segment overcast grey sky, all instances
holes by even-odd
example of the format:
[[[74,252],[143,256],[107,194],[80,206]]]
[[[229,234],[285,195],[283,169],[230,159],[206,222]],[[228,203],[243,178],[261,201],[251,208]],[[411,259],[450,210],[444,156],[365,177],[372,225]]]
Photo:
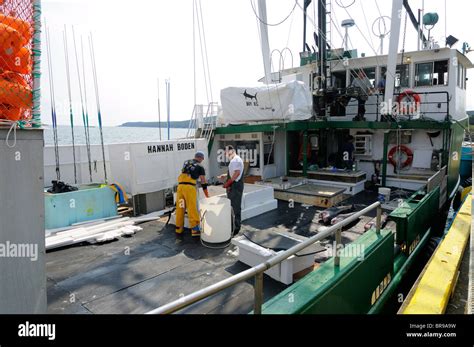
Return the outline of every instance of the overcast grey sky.
[[[89,32],[93,32],[99,83],[100,103],[104,125],[118,125],[127,121],[157,121],[157,78],[160,77],[161,111],[162,121],[166,116],[164,79],[171,78],[171,120],[189,120],[193,107],[193,0],[174,1],[154,0],[71,0],[55,1],[43,0],[43,15],[50,30],[55,90],[59,124],[69,124],[68,100],[62,36],[63,26],[67,23],[69,52],[75,120],[76,124],[82,124],[77,73],[72,39],[71,24],[75,26],[79,57],[81,35],[84,41],[88,106],[92,124],[97,124],[96,107],[87,37]],[[219,101],[220,90],[229,86],[255,86],[263,75],[263,66],[260,48],[257,21],[249,0],[201,0],[214,101]],[[390,16],[391,0],[358,0],[346,10],[338,6],[333,0],[333,20],[337,23],[352,16],[359,26],[350,30],[351,46],[368,55],[374,54],[369,42],[377,49],[380,40],[371,33],[372,22],[380,15],[376,5],[377,1],[382,15]],[[299,65],[299,53],[302,49],[302,10],[297,6],[292,15],[282,25],[269,27],[270,50],[288,47],[293,52],[295,66]],[[460,40],[456,47],[460,49],[465,40],[474,46],[474,32],[469,26],[474,8],[473,2],[469,0],[449,0],[447,14],[447,32]],[[288,15],[295,4],[293,0],[267,0],[268,23],[277,23]],[[426,10],[440,13],[440,21],[431,33],[444,47],[445,27],[444,0],[425,0]],[[45,47],[43,43],[42,111],[44,122],[51,123],[49,84]],[[197,60],[198,103],[207,103],[204,85],[202,62]],[[407,28],[406,50],[416,50],[416,32],[409,22]],[[312,44],[313,20],[315,11],[313,2],[309,9],[308,42]],[[333,46],[342,47],[341,28],[332,27]],[[468,109],[474,109],[474,87],[468,82]],[[415,10],[421,7],[422,0],[409,0],[411,7]],[[338,0],[343,4],[349,4],[353,0]],[[286,67],[290,67],[291,59],[286,57]],[[474,71],[467,75],[474,82]],[[474,52],[467,56],[474,60]],[[388,42],[386,38],[385,45],[387,54]]]

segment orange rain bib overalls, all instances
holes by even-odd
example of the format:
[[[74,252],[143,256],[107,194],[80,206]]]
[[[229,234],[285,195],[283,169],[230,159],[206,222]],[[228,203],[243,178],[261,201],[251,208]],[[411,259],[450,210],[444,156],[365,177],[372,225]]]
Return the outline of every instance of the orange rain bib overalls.
[[[192,229],[193,234],[199,235],[200,218],[197,205],[197,188],[196,186],[197,180],[192,178],[188,173],[181,173],[178,178],[178,184],[176,202],[176,233],[182,234],[184,230],[184,218],[185,210],[187,211],[190,229]]]

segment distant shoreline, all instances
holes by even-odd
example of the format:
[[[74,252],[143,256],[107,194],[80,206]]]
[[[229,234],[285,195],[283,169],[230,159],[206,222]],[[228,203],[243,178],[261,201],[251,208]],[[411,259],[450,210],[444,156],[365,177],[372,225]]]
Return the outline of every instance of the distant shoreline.
[[[120,125],[118,126],[121,127],[133,127],[156,128],[160,127],[158,122],[127,122]],[[182,128],[187,129],[189,126],[189,120],[185,120],[187,121],[171,121],[170,124],[170,128]],[[161,128],[166,128],[167,126],[167,122],[161,122]]]

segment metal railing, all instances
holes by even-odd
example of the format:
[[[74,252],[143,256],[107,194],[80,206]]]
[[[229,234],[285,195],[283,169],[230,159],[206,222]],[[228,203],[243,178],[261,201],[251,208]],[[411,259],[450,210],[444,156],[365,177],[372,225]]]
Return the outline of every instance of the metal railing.
[[[189,122],[187,131],[186,138],[196,137],[205,138],[209,141],[212,135],[213,130],[215,129],[217,120],[216,120],[219,110],[219,106],[217,102],[211,102],[207,105],[194,105],[190,121]],[[207,106],[206,112],[204,112],[204,108]]]
[[[320,232],[316,235],[275,256],[260,264],[221,281],[148,312],[146,314],[170,314],[189,306],[234,285],[249,279],[255,276],[254,295],[254,314],[261,314],[263,302],[263,275],[265,271],[278,264],[314,243],[324,239],[336,232],[336,249],[339,249],[339,245],[342,244],[341,235],[343,227],[348,225],[360,217],[374,209],[377,209],[376,222],[376,232],[380,234],[382,210],[380,202],[376,202],[371,205],[356,213],[344,220]],[[335,266],[340,267],[340,259],[339,252],[336,252],[334,259]]]

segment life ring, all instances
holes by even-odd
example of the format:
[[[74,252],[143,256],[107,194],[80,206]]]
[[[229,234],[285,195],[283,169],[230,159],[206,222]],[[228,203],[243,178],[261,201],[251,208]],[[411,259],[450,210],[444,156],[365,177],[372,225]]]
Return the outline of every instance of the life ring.
[[[16,54],[26,43],[26,41],[22,35],[18,31],[11,27],[7,25],[0,23],[0,53],[10,56]]]
[[[20,84],[3,79],[0,79],[0,103],[10,105],[14,107],[23,108],[28,108],[32,106],[32,93],[31,89]]]
[[[22,47],[17,53],[10,55],[0,52],[0,68],[7,71],[11,71],[22,74],[27,74],[31,73],[32,67],[31,58],[31,54],[30,50],[26,47]]]
[[[400,162],[400,168],[403,168],[409,166],[413,161],[413,153],[411,149],[406,146],[402,145],[398,145],[400,146],[395,146],[390,150],[388,154],[388,158],[390,162],[395,168],[397,167],[397,163],[394,157],[395,153],[403,153],[406,155],[406,159],[402,162]]]
[[[418,94],[411,90],[407,90],[401,93],[400,93],[397,99],[397,102],[399,106],[399,114],[404,115],[412,114],[417,113],[420,108],[421,99],[419,95],[420,94]],[[411,100],[408,102],[404,101],[405,98],[409,98]],[[409,103],[413,105],[415,106],[407,107]]]
[[[32,27],[31,24],[23,20],[10,16],[0,13],[0,23],[8,26],[14,29],[20,33],[23,37],[27,44],[28,43],[29,43],[32,37],[33,33]]]

